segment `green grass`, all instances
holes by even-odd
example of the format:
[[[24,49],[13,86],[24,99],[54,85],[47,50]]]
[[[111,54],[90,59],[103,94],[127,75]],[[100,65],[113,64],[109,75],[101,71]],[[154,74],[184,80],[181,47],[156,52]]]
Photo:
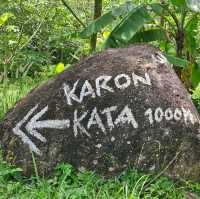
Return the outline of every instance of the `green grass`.
[[[0,84],[0,119],[2,119],[6,112],[13,107],[18,100],[24,96],[33,88],[42,82],[42,81],[43,80],[39,79],[34,80],[30,78],[25,78],[19,81],[3,83],[4,84]]]
[[[193,184],[190,182],[174,182],[165,177],[156,178],[152,175],[147,175],[132,169],[130,169],[124,172],[119,176],[111,179],[105,179],[92,172],[84,171],[86,172],[77,172],[71,165],[65,164],[60,164],[55,170],[54,175],[50,178],[46,178],[46,179],[35,176],[28,178],[22,177],[20,169],[10,166],[1,159],[0,162],[0,198],[5,199],[5,198],[22,199],[59,199],[63,198],[70,199],[137,199],[141,198],[148,199],[185,199],[189,194],[195,196],[200,192],[200,184]]]
[[[29,178],[23,177],[21,174],[21,170],[6,163],[0,157],[0,199],[47,199],[60,199],[64,198],[68,199],[137,199],[141,198],[148,199],[181,199],[188,198],[188,195],[192,195],[197,198],[200,193],[200,183],[195,183],[183,181],[179,182],[174,182],[163,176],[157,178],[154,176],[145,174],[134,169],[130,169],[124,172],[120,176],[110,179],[105,179],[94,173],[86,171],[82,173],[76,171],[69,164],[59,164],[52,177],[45,179],[37,176],[36,174]],[[26,79],[15,82],[11,82],[0,85],[0,118],[2,118],[9,109],[14,106],[15,102],[28,93],[32,88],[41,83],[41,80],[34,80],[25,78]]]
[[[1,161],[0,174],[0,198],[14,198],[27,199],[25,198],[46,199],[46,198],[53,199],[67,198],[74,199],[118,199],[130,199],[143,198],[147,199],[156,198],[170,198],[168,199],[180,198],[181,199],[185,197],[188,188],[178,185],[166,178],[162,177],[153,182],[145,188],[145,184],[149,182],[153,179],[153,176],[145,175],[134,170],[129,170],[123,173],[118,177],[111,179],[105,179],[91,172],[85,172],[81,173],[74,170],[70,165],[64,164],[59,165],[54,174],[51,178],[47,179],[33,177],[28,179],[22,177],[17,169],[10,167],[5,163]]]

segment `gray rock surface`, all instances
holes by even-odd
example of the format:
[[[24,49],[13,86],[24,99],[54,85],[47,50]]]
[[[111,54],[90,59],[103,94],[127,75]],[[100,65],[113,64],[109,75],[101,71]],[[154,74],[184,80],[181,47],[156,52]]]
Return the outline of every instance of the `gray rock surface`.
[[[33,170],[31,151],[35,156],[38,169],[40,175],[50,175],[57,164],[63,162],[69,163],[81,170],[86,169],[94,170],[106,176],[114,175],[130,166],[136,167],[144,171],[161,172],[174,178],[195,179],[200,179],[200,147],[199,116],[187,92],[166,59],[158,49],[148,45],[137,45],[129,48],[119,49],[110,49],[100,54],[94,55],[73,66],[41,86],[33,90],[24,98],[19,101],[14,108],[8,112],[5,118],[1,123],[0,140],[4,159],[22,168],[25,175],[31,175]]]

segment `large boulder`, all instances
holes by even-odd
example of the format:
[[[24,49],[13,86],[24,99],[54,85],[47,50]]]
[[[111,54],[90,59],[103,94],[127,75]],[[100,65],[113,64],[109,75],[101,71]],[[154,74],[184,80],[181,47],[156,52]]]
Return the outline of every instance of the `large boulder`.
[[[162,53],[151,45],[137,45],[129,48],[119,49],[110,49],[90,57],[60,74],[46,83],[30,92],[25,98],[21,99],[11,111],[6,115],[4,120],[1,124],[0,141],[3,152],[3,157],[8,161],[22,168],[25,175],[29,175],[33,172],[32,154],[34,154],[38,170],[40,175],[50,175],[57,164],[63,162],[69,163],[81,170],[86,169],[94,170],[106,176],[114,175],[130,166],[138,168],[144,171],[158,172],[162,171],[166,175],[188,179],[200,179],[200,152],[199,129],[200,125],[199,116],[187,92]]]

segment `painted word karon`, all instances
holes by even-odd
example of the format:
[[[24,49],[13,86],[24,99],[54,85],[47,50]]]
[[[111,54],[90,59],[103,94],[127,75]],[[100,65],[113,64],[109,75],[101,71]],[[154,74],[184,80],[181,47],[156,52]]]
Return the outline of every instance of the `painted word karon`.
[[[85,97],[89,96],[89,97],[93,98],[100,97],[102,96],[104,91],[110,92],[112,93],[116,91],[116,89],[121,90],[127,89],[127,88],[133,84],[136,88],[140,84],[151,86],[151,80],[147,72],[146,74],[145,72],[144,77],[137,75],[133,72],[131,75],[125,74],[120,74],[113,78],[112,76],[104,75],[98,77],[95,81],[95,85],[94,88],[89,80],[85,80],[83,84],[82,85],[81,89],[80,89],[80,84],[79,86],[80,80],[78,80],[74,83],[72,87],[65,83],[63,84],[63,88],[66,99],[68,105],[73,105],[73,101],[80,103],[82,103]],[[108,84],[112,81],[114,81],[114,87],[112,87]],[[80,95],[77,95],[77,90],[80,90]]]

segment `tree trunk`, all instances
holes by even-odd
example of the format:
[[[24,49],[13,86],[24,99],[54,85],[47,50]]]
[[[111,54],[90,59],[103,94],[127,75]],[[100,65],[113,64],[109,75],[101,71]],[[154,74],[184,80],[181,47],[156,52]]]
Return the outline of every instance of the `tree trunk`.
[[[73,10],[65,0],[61,0],[63,4],[70,12],[79,23],[85,28],[85,25],[81,20],[76,14]]]
[[[195,59],[194,59],[192,54],[188,51],[187,54],[187,59],[189,62],[188,66],[181,71],[181,79],[183,82],[188,91],[191,91],[192,85],[191,79],[192,73],[193,64],[195,63]]]
[[[101,16],[102,12],[102,0],[95,0],[94,11],[94,20],[95,20]],[[91,49],[92,52],[96,50],[97,37],[97,33],[92,35],[90,43]]]
[[[182,58],[183,54],[184,44],[184,31],[180,29],[177,31],[176,38],[176,56],[180,58]],[[179,67],[175,67],[175,70],[178,76],[181,78],[181,68]]]
[[[189,64],[186,68],[182,69],[179,67],[175,67],[175,70],[177,74],[184,84],[187,90],[189,91],[191,89],[192,85],[190,80],[192,72],[192,66],[194,62],[192,55],[188,52],[186,52],[187,58],[188,62],[189,60]],[[176,48],[177,46],[176,52],[176,56],[180,58],[183,58],[184,42],[184,36],[185,38],[184,30],[180,30],[177,32],[176,39]]]

